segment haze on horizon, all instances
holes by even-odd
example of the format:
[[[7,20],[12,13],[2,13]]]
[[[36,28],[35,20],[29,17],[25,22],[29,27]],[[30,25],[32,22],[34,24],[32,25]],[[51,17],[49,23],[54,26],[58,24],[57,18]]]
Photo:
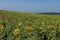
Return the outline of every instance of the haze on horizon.
[[[23,12],[60,12],[60,0],[0,0],[0,10],[10,10]]]

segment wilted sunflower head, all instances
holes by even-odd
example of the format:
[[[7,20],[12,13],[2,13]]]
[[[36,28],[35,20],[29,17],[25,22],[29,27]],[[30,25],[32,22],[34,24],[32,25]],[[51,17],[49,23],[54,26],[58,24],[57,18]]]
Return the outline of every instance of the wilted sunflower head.
[[[5,27],[3,25],[0,25],[0,30],[1,30]]]
[[[14,29],[13,34],[15,36],[19,35],[20,34],[20,30],[18,29]]]

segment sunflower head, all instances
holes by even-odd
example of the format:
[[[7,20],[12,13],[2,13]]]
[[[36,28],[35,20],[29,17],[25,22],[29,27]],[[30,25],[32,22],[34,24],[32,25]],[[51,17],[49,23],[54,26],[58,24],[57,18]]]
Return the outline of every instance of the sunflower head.
[[[44,27],[40,27],[40,30],[44,30]]]
[[[28,26],[24,28],[25,30],[32,31],[33,29],[33,27],[28,27]]]
[[[52,35],[51,33],[48,34],[50,38]]]
[[[20,30],[18,29],[14,29],[13,34],[15,36],[19,35],[20,34]]]
[[[22,23],[18,22],[18,26],[22,25]]]
[[[53,27],[54,26],[50,25],[46,28],[50,29],[53,28]]]
[[[43,20],[42,22],[42,26],[46,25],[45,24]]]
[[[0,30],[1,30],[5,27],[3,25],[0,25]]]

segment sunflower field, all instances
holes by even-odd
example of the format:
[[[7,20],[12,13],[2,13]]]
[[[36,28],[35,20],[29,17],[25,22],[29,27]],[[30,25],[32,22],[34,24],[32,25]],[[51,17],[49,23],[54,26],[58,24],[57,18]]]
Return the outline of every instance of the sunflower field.
[[[59,40],[60,36],[60,15],[55,15],[41,14],[36,14],[24,12],[20,12],[6,11],[7,10],[3,11],[5,10],[0,10],[0,40]]]

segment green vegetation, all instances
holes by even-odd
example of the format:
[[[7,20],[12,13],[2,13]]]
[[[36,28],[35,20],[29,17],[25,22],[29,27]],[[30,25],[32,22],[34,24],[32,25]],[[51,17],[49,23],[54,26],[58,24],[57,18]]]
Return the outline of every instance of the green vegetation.
[[[0,40],[59,40],[60,32],[60,15],[55,15],[41,14],[35,14],[24,12],[16,12],[10,11],[0,10]]]

